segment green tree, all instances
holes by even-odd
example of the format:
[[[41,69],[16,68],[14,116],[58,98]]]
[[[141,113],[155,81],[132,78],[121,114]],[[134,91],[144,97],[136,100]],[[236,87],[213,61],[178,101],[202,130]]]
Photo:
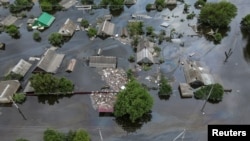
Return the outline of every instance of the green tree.
[[[13,100],[17,103],[22,104],[24,101],[25,103],[26,97],[27,96],[23,93],[15,93],[13,96]]]
[[[6,28],[6,32],[12,37],[20,37],[20,33],[18,27],[14,25],[10,25]]]
[[[143,27],[144,26],[142,22],[132,22],[128,24],[128,29],[130,36],[139,35],[140,35],[144,34]]]
[[[53,5],[48,1],[41,1],[40,4],[42,11],[46,12],[50,12],[53,11]]]
[[[21,138],[20,138],[15,141],[29,141],[29,140]]]
[[[222,36],[221,33],[217,33],[219,32],[215,33],[214,37],[214,41],[217,43],[218,43],[222,40]]]
[[[212,84],[205,86],[201,87],[200,89],[195,92],[194,93],[195,98],[200,99],[206,99],[209,94],[210,90],[211,92],[211,93],[208,100],[212,102],[218,102],[222,100],[223,98],[224,90],[223,86],[217,83],[216,84]],[[211,88],[213,87],[213,89]],[[212,92],[211,90],[212,89]]]
[[[81,22],[81,26],[85,27],[83,28],[88,28],[89,24],[88,20],[83,19]]]
[[[246,29],[249,33],[250,31],[250,14],[246,15],[246,16],[242,18],[241,23],[241,28],[244,29]]]
[[[167,79],[163,76],[162,75],[159,83],[160,85],[159,86],[159,90],[158,94],[161,96],[170,96],[170,95],[172,92],[172,88],[170,84],[169,84]]]
[[[56,93],[58,92],[63,93],[72,92],[74,88],[74,87],[73,83],[65,78],[60,78],[62,79],[57,78],[54,76],[50,74],[42,74],[38,73],[33,75],[32,76],[30,80],[31,80],[31,85],[35,90],[36,93],[46,93],[44,94],[52,93]]]
[[[147,28],[146,26],[146,33],[147,35],[151,35],[153,33],[154,29],[152,26],[148,26]]]
[[[90,27],[87,32],[87,34],[90,38],[96,36],[97,34],[97,30],[94,28]]]
[[[48,39],[50,43],[51,44],[55,46],[61,46],[63,43],[64,42],[63,37],[61,34],[57,33],[52,33],[51,35],[50,33],[49,39]]]
[[[46,141],[63,141],[63,135],[57,131],[53,129],[47,128],[49,129],[47,129],[44,131],[43,140]]]
[[[164,10],[162,9],[165,8],[165,0],[155,0],[156,9],[159,11],[160,11]]]
[[[33,35],[33,39],[36,41],[41,41],[41,37],[39,32],[34,32]]]
[[[152,6],[152,4],[147,4],[146,6],[146,10],[149,11],[151,10]]]
[[[196,8],[200,8],[204,6],[206,3],[206,1],[204,0],[197,0],[194,5]]]
[[[18,13],[24,10],[29,10],[33,7],[34,3],[33,4],[32,0],[15,0],[14,3],[10,4],[9,11],[12,13]]]
[[[129,116],[129,119],[133,122],[134,122],[145,114],[149,112],[150,112],[151,109],[153,105],[153,99],[150,95],[148,91],[144,88],[143,88],[141,84],[134,79],[132,79],[126,84],[126,88],[118,93],[118,96],[115,105],[114,109],[115,109],[114,113],[115,117]]]
[[[90,141],[90,137],[88,133],[84,130],[82,129],[80,129],[76,131],[75,136],[73,140],[74,141]]]
[[[73,141],[74,138],[76,134],[76,131],[74,131],[70,130],[67,134],[66,137],[66,141]]]
[[[233,18],[236,16],[237,12],[237,7],[233,4],[229,2],[223,1],[216,3],[209,2],[211,3],[206,3],[204,7],[202,7],[199,15],[200,21],[203,24],[208,25],[212,27],[219,28],[223,28],[228,27],[228,26],[232,19]]]

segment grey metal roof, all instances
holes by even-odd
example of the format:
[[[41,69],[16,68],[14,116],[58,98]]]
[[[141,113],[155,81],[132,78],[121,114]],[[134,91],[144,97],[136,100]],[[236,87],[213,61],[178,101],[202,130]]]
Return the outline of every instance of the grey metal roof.
[[[137,52],[136,56],[137,54],[137,63],[154,63],[154,59],[152,53],[147,49],[149,48],[145,48],[141,50],[142,51]]]
[[[17,80],[9,80],[5,81],[1,81],[0,84],[0,103],[10,103],[11,101],[11,99],[14,93],[16,93],[20,86],[20,82]]]
[[[113,56],[90,56],[89,59],[89,66],[92,67],[105,67],[103,68],[107,67],[116,68],[117,60],[117,58]]]
[[[111,36],[115,33],[114,32],[115,24],[112,23],[106,20],[100,25],[100,26],[98,30],[98,35],[102,35],[105,34]]]
[[[56,50],[48,49],[44,54],[39,62],[38,61],[37,67],[49,73],[56,73],[56,72],[60,66],[62,62],[62,61],[64,58],[65,54],[58,54],[54,51]]]
[[[68,18],[59,30],[58,33],[59,33],[64,36],[72,36],[74,33],[77,27],[77,26],[73,21]]]
[[[32,64],[22,59],[14,66],[14,68],[10,71],[16,74],[19,74],[23,76],[26,74],[32,65]]]

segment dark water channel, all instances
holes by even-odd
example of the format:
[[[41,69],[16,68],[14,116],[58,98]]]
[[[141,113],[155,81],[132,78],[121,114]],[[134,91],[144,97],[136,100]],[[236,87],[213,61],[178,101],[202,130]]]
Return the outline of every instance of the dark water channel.
[[[182,13],[184,5],[180,3],[173,9],[166,9],[161,12],[152,11],[146,12],[145,7],[147,3],[153,3],[155,0],[138,0],[136,5],[129,7],[125,7],[121,13],[116,13],[112,20],[116,25],[115,32],[119,34],[122,27],[125,26],[133,13],[145,13],[153,18],[148,19],[144,19],[144,26],[153,26],[156,31],[165,30],[168,35],[173,28],[179,33],[184,33],[180,41],[185,43],[184,47],[180,46],[179,42],[168,42],[164,41],[160,46],[162,49],[161,55],[166,62],[160,65],[160,72],[167,76],[173,86],[173,94],[171,97],[164,99],[159,98],[156,90],[151,90],[150,92],[154,99],[154,105],[151,112],[134,124],[128,123],[126,119],[115,119],[111,116],[100,116],[98,112],[93,109],[89,95],[74,95],[70,97],[39,97],[29,96],[24,104],[19,105],[27,120],[23,120],[17,109],[12,105],[0,106],[0,133],[1,141],[12,141],[18,138],[25,138],[31,141],[42,141],[42,134],[45,129],[51,127],[63,132],[80,128],[86,129],[90,134],[93,141],[100,140],[99,132],[98,128],[101,128],[103,139],[106,141],[149,141],[172,140],[186,128],[184,141],[207,141],[207,124],[249,124],[249,101],[250,97],[249,93],[250,68],[249,63],[250,49],[250,43],[249,38],[244,36],[240,30],[240,22],[243,17],[250,13],[250,2],[246,0],[231,0],[238,8],[237,16],[233,19],[230,25],[230,30],[226,32],[225,36],[220,44],[215,44],[203,36],[188,36],[196,33],[187,24],[193,25],[197,23],[197,19],[189,20]],[[116,40],[109,38],[105,40],[98,38],[91,42],[84,31],[77,31],[72,38],[56,51],[66,54],[65,58],[57,76],[65,76],[74,82],[76,91],[89,91],[98,90],[106,84],[102,81],[97,69],[88,67],[85,58],[89,56],[94,55],[99,48],[103,49],[102,55],[114,55],[118,57],[118,67],[126,69],[132,66],[126,59],[134,52],[129,45],[123,44]],[[50,34],[58,31],[60,27],[69,16],[74,22],[80,17],[88,19],[91,24],[95,25],[97,18],[110,13],[109,9],[104,9],[94,10],[92,14],[78,10],[74,7],[67,10],[55,13],[56,20],[49,29],[41,32],[42,42],[37,42],[33,41],[32,35],[34,31],[27,31],[26,26],[26,19],[18,20],[17,24],[24,24],[20,27],[21,35],[21,39],[13,39],[5,33],[0,33],[0,42],[6,42],[6,51],[0,51],[0,71],[2,76],[22,58],[26,60],[31,56],[39,56],[43,54],[46,48],[51,47],[47,39]],[[185,82],[182,66],[178,64],[178,60],[184,58],[189,58],[189,54],[193,52],[197,52],[191,59],[200,61],[206,65],[217,79],[217,81],[222,83],[224,87],[232,89],[232,93],[225,94],[223,100],[219,103],[215,104],[207,103],[205,110],[206,114],[204,116],[200,111],[204,102],[193,98],[189,99],[181,99],[179,93],[178,88],[179,82]],[[153,65],[150,71],[143,71],[138,73],[140,81],[148,85],[152,85],[145,78],[157,72],[158,65]],[[67,62],[72,58],[76,58],[78,62],[73,73],[66,73]],[[41,12],[37,3],[28,15],[32,13],[32,15],[38,16]],[[160,26],[166,16],[172,17],[167,22],[171,24],[167,29]],[[224,52],[228,50],[232,48],[233,53],[226,63],[224,63],[225,56]],[[184,0],[191,5],[190,10],[199,13],[199,11],[193,7],[195,0]],[[9,13],[0,7],[1,17]],[[179,21],[185,19],[184,23]],[[172,15],[178,16],[175,19]],[[36,62],[30,62],[34,65]]]

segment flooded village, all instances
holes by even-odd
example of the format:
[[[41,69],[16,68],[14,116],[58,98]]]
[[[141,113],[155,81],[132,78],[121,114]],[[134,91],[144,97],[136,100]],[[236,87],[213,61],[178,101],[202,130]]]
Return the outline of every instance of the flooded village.
[[[250,4],[247,0],[230,0],[237,8],[237,16],[231,21],[229,30],[218,45],[205,36],[198,27],[198,17],[200,10],[194,7],[195,0],[188,0],[182,1],[176,0],[166,0],[166,2],[174,2],[174,6],[167,7],[161,11],[153,10],[147,11],[146,7],[149,3],[153,4],[155,0],[146,0],[124,1],[133,3],[124,6],[123,10],[118,12],[111,11],[107,8],[100,8],[89,5],[81,5],[81,1],[73,0],[63,0],[59,3],[64,9],[51,14],[42,11],[38,1],[34,0],[33,8],[26,12],[26,16],[12,15],[4,4],[15,0],[0,0],[0,26],[8,26],[13,24],[17,26],[21,34],[20,38],[13,38],[3,30],[0,34],[0,70],[1,74],[0,89],[0,136],[2,141],[13,141],[19,138],[23,138],[33,141],[42,141],[44,129],[53,128],[61,132],[83,128],[90,134],[91,140],[96,141],[144,141],[151,140],[155,141],[168,140],[207,141],[207,124],[249,124],[249,104],[248,84],[250,76],[248,41],[244,38],[240,28],[240,20],[250,12],[249,8]],[[128,79],[126,74],[131,69],[137,80],[147,88],[154,100],[154,104],[151,113],[147,115],[138,123],[132,123],[122,120],[118,120],[112,115],[118,92],[124,89]],[[74,83],[74,90],[71,94],[52,96],[46,95],[40,96],[32,95],[34,91],[29,80],[32,75],[39,72],[49,73],[58,77],[65,77]],[[218,103],[208,103],[203,107],[206,101],[195,99],[194,90],[202,85],[214,84],[219,82],[224,88],[223,100]],[[164,34],[165,39],[161,41],[157,38],[150,37],[145,34],[136,40],[138,45],[134,45],[135,39],[130,37],[128,23],[143,22],[145,32],[150,25],[154,29],[153,33],[159,37]],[[171,96],[167,98],[159,97],[158,91],[160,76],[166,77],[173,90]],[[60,33],[66,41],[59,46],[52,45],[48,39],[52,33]],[[11,96],[18,92],[27,94],[24,104],[14,104]],[[97,36],[89,37],[88,32],[89,28],[84,28],[81,24],[81,20],[87,20],[90,26],[96,28]],[[186,19],[187,15],[183,11],[185,4],[189,4],[189,11],[195,13],[194,19]],[[19,81],[15,80],[4,80],[8,74],[18,74],[23,78]],[[41,40],[37,41],[33,39],[34,32],[39,32]],[[208,34],[213,34],[214,30],[208,29]],[[207,0],[207,2],[217,2],[220,0]],[[225,56],[225,52],[230,53],[230,57]],[[98,4],[101,0],[93,0]],[[150,7],[154,10],[154,4]]]

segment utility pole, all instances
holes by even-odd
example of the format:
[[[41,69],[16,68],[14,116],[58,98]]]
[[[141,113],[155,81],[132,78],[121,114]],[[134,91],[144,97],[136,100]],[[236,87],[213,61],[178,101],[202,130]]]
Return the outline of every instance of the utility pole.
[[[205,114],[204,109],[207,102],[210,96],[213,89],[213,84],[212,86],[209,93],[207,97],[201,110],[202,114],[204,115]]]
[[[182,136],[182,141],[183,141],[185,135],[186,129],[184,129],[180,134],[173,139],[173,141],[175,141]]]
[[[101,134],[101,130],[102,129],[98,128],[101,141],[103,141],[102,132]]]
[[[19,113],[21,114],[24,119],[24,120],[28,120],[27,119],[24,115],[21,110],[12,98],[13,97],[9,97],[9,98],[17,109],[18,109]]]

